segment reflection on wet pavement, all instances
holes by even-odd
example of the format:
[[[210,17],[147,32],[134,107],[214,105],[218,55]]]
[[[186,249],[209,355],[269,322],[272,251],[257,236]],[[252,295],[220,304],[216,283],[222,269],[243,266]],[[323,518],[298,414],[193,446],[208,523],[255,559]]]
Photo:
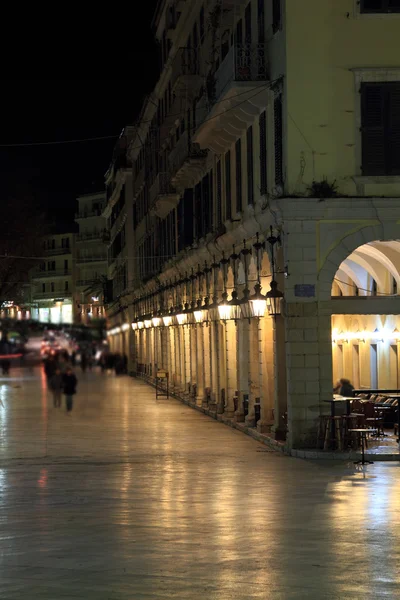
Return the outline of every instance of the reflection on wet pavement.
[[[20,371],[21,377],[0,381],[0,543],[0,597],[7,599],[142,599],[216,600],[316,598],[394,598],[398,596],[399,574],[399,469],[397,463],[376,463],[363,470],[351,464],[311,463],[259,450],[263,448],[255,441],[173,400],[155,400],[154,390],[135,380],[90,374],[80,378],[79,392],[72,415],[54,407],[38,369],[34,375]]]

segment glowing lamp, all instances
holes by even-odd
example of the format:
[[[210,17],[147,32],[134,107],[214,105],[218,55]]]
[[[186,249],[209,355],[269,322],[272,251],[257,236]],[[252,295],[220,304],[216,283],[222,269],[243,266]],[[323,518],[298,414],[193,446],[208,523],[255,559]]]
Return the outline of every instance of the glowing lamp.
[[[129,325],[128,323],[124,323],[121,328],[124,333],[126,331],[129,330]]]
[[[168,327],[171,326],[172,322],[172,317],[169,315],[167,315],[163,317],[163,320],[164,326]]]
[[[238,295],[235,289],[232,293],[232,300],[228,303],[230,307],[231,311],[230,318],[236,321],[237,320],[241,318],[242,314],[241,307],[241,303],[238,299]]]
[[[152,322],[154,327],[159,327],[161,324],[161,318],[156,316],[152,318]]]
[[[145,319],[144,322],[144,327],[147,329],[151,327],[152,325],[152,320],[150,319]]]
[[[138,325],[136,321],[132,322],[131,326],[133,331],[136,331],[138,327]]]
[[[142,321],[138,321],[137,325],[139,330],[142,330],[144,327],[144,322]]]
[[[177,318],[178,325],[185,325],[187,322],[187,315],[185,312],[181,312],[176,315],[176,320]]]
[[[230,319],[231,317],[231,307],[227,300],[228,295],[225,291],[222,295],[222,300],[220,304],[218,304],[218,308],[219,316],[220,320],[224,320],[225,321]]]

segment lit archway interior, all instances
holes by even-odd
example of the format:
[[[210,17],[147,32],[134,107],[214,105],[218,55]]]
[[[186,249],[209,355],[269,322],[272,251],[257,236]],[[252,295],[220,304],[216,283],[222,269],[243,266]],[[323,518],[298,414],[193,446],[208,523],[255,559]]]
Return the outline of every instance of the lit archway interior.
[[[349,378],[356,388],[373,389],[398,389],[400,382],[399,368],[400,348],[400,315],[394,314],[333,314],[332,319],[332,340],[333,374],[334,382],[343,377]],[[400,241],[385,242],[375,241],[359,247],[343,261],[335,275],[332,287],[332,297],[368,297],[372,296],[389,297],[397,296],[400,289]],[[364,302],[369,302],[364,298]]]

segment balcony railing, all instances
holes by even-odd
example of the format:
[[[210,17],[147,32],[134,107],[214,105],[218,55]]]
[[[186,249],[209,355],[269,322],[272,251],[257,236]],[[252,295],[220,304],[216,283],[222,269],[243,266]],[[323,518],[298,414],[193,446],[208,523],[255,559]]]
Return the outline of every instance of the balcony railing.
[[[210,101],[219,99],[222,95],[226,87],[232,82],[252,82],[250,83],[265,81],[269,80],[269,69],[267,49],[267,44],[238,44],[231,47],[227,55],[220,66],[215,75],[215,93],[209,88],[208,93]]]
[[[100,255],[85,256],[79,257],[78,256],[76,260],[77,264],[88,263],[102,262],[107,261],[107,256],[105,252],[104,254]]]
[[[76,285],[79,287],[88,287],[98,283],[98,280],[96,279],[80,279],[82,280],[77,280]]]
[[[43,253],[47,256],[51,256],[67,254],[71,254],[72,250],[71,247],[66,247],[62,248],[55,248],[51,249],[45,248]]]
[[[42,299],[49,300],[70,298],[72,294],[71,295],[71,291],[55,290],[56,291],[37,292],[33,292],[32,295],[32,301],[34,301],[38,299]]]
[[[104,242],[109,240],[110,236],[108,231],[104,230],[102,231],[86,232],[82,232],[78,234],[77,235],[77,240],[78,242],[89,241],[97,240],[102,241]]]
[[[71,270],[69,269],[58,269],[60,270],[44,271],[35,271],[33,275],[33,279],[53,278],[58,277],[66,277],[71,276]]]
[[[198,91],[197,88],[201,86],[202,82],[200,74],[200,63],[197,49],[183,47],[178,49],[173,61],[172,66],[171,83],[172,89],[175,94],[182,92],[188,95],[194,94]]]
[[[75,214],[75,219],[82,219],[94,217],[100,217],[102,214],[103,209],[104,211],[104,207],[100,208],[93,211],[86,211],[80,212]]]
[[[206,160],[208,154],[208,150],[200,149],[197,144],[191,144],[189,141],[188,133],[186,130],[179,140],[177,144],[170,154],[168,160],[171,177],[172,186],[176,184],[176,175],[179,179],[179,175],[182,169],[187,170],[186,167],[192,167],[196,168],[202,166]]]
[[[161,172],[157,176],[153,184],[150,189],[149,194],[150,206],[152,206],[159,196],[165,196],[177,194],[176,190],[171,184],[171,178],[169,173]]]

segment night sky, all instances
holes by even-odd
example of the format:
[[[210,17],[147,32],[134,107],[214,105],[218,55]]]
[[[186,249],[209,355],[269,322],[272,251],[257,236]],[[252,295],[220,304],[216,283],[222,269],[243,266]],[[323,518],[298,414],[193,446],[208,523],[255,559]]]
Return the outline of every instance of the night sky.
[[[119,22],[106,22],[108,15],[104,15],[104,22],[73,32],[67,45],[62,37],[58,40],[56,34],[50,44],[48,40],[30,47],[24,58],[24,67],[17,72],[31,77],[24,79],[3,79],[1,144],[13,144],[114,135],[118,136],[124,126],[134,122],[140,110],[144,97],[153,87],[158,75],[158,52],[151,25],[157,0],[149,0],[140,3],[135,12],[135,19],[124,23],[123,12],[118,11]],[[19,194],[29,195],[39,210],[45,210],[49,218],[66,223],[72,220],[75,209],[75,198],[79,194],[101,189],[104,185],[104,175],[109,165],[115,140],[106,140],[76,144],[14,148],[0,148],[0,168],[2,179],[2,199]],[[52,75],[63,76],[53,80]]]

